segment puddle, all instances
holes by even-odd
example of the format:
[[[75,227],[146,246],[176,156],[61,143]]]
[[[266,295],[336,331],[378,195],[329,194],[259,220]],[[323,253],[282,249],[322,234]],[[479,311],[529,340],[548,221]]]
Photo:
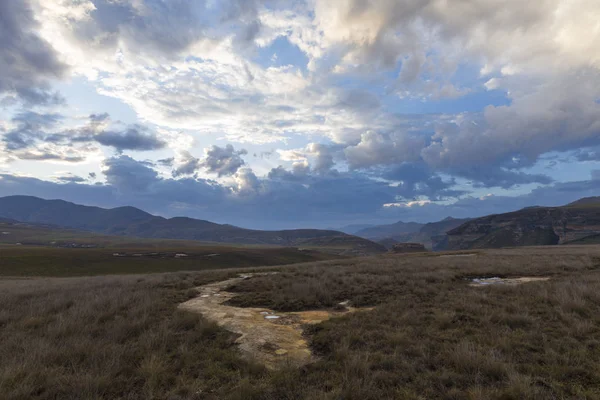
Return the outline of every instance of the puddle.
[[[468,254],[454,254],[440,255],[439,258],[459,257],[473,257],[477,255],[476,253],[472,253]]]
[[[199,292],[198,296],[179,305],[179,309],[200,313],[207,319],[230,331],[241,335],[235,340],[243,354],[261,362],[269,369],[274,369],[289,364],[301,366],[317,360],[312,353],[306,340],[303,335],[302,325],[320,323],[329,319],[362,310],[370,310],[371,308],[360,309],[347,306],[347,302],[340,303],[347,308],[341,311],[317,310],[285,313],[263,308],[241,308],[223,304],[237,294],[224,291],[226,288],[245,279],[250,279],[254,276],[266,274],[246,274],[239,277],[220,282],[213,283],[196,288]]]
[[[489,278],[475,278],[471,279],[470,286],[481,287],[481,286],[498,285],[517,285],[534,282],[547,281],[551,278],[547,277],[530,277],[508,278],[493,277]]]

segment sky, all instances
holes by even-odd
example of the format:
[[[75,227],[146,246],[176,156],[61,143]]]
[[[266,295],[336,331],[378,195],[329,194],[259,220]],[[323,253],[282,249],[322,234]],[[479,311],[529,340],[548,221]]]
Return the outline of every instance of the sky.
[[[582,197],[600,195],[600,6],[599,0],[286,0],[0,0],[0,196],[22,194],[104,207],[131,205],[165,217],[181,215],[258,229],[317,228],[402,221],[430,222],[449,217],[474,217],[537,205],[562,205]]]

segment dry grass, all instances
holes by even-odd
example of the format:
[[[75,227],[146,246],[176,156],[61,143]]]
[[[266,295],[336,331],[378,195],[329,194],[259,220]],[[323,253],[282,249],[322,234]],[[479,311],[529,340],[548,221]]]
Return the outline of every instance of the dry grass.
[[[266,306],[287,310],[332,306],[340,301],[349,299],[356,305],[377,305],[374,311],[330,321],[313,328],[310,334],[313,347],[323,358],[321,362],[290,379],[298,384],[302,394],[293,398],[364,399],[398,398],[407,399],[439,398],[456,399],[554,399],[562,398],[591,399],[600,398],[600,273],[597,248],[582,248],[570,250],[544,248],[497,251],[469,258],[409,257],[402,256],[322,263],[310,266],[289,268],[279,275],[242,282],[233,289],[242,294],[232,302],[249,305]],[[470,288],[465,278],[472,276],[551,276],[553,280],[514,287],[497,286],[482,288]]]
[[[599,249],[570,247],[492,251],[473,257],[444,258],[416,256],[393,256],[324,262],[281,268],[281,274],[247,280],[233,288],[241,293],[236,302],[292,310],[331,306],[347,298],[360,305],[376,305],[374,311],[350,315],[314,326],[307,332],[314,350],[321,355],[321,361],[303,368],[269,372],[240,358],[229,334],[199,317],[174,311],[176,304],[192,296],[191,287],[232,276],[232,272],[223,271],[162,275],[7,281],[0,281],[0,360],[0,399],[424,399],[600,399],[600,282]],[[511,287],[469,288],[466,276],[551,276],[552,280]]]
[[[0,281],[0,329],[2,333],[0,341],[0,399],[176,399],[203,398],[225,386],[235,384],[241,375],[260,374],[261,369],[241,360],[232,344],[233,338],[231,334],[193,314],[175,311],[175,305],[193,295],[192,287],[214,279],[222,279],[228,274],[215,273],[193,276],[188,274],[116,277],[6,281]]]

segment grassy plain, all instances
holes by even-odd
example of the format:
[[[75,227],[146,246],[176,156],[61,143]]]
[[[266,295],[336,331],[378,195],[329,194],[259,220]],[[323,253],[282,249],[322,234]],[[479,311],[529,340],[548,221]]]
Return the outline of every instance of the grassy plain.
[[[0,246],[0,276],[84,276],[118,274],[139,274],[184,271],[196,271],[220,269],[280,265],[337,258],[338,256],[315,251],[301,251],[295,248],[273,247],[269,248],[196,244],[188,246],[149,248],[144,246],[109,248],[60,248],[36,246]],[[186,254],[186,257],[176,258],[177,253]],[[159,251],[159,255],[149,255]],[[118,253],[127,256],[114,256]]]
[[[240,293],[231,302],[243,306],[264,306],[285,311],[335,307],[341,301],[349,300],[356,306],[375,306],[372,311],[353,314],[308,328],[306,333],[321,360],[304,367],[270,371],[241,357],[233,343],[232,335],[197,315],[175,311],[179,303],[195,295],[193,286],[234,276],[239,270],[231,270],[103,277],[12,279],[0,280],[0,360],[0,399],[460,399],[595,399],[600,397],[600,246],[569,246],[509,249],[478,252],[475,256],[397,255],[325,261],[269,268],[280,274],[254,277],[228,289]],[[533,276],[552,278],[548,281],[514,286],[469,287],[471,277],[510,277]]]

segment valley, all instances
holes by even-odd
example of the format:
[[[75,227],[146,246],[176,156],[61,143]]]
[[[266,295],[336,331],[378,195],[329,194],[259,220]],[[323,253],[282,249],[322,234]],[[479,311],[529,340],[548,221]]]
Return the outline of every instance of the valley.
[[[420,226],[411,235],[445,236],[450,250],[427,251],[424,244],[390,242],[396,250],[387,252],[370,240],[333,231],[305,230],[282,234],[296,246],[139,237],[103,233],[40,222],[14,220],[15,212],[0,221],[0,326],[4,332],[0,345],[0,393],[7,399],[223,399],[417,399],[430,398],[485,399],[594,398],[600,391],[600,351],[595,339],[600,332],[600,298],[596,287],[600,284],[600,248],[597,243],[595,202],[562,207],[529,209],[465,221],[450,219]]]

